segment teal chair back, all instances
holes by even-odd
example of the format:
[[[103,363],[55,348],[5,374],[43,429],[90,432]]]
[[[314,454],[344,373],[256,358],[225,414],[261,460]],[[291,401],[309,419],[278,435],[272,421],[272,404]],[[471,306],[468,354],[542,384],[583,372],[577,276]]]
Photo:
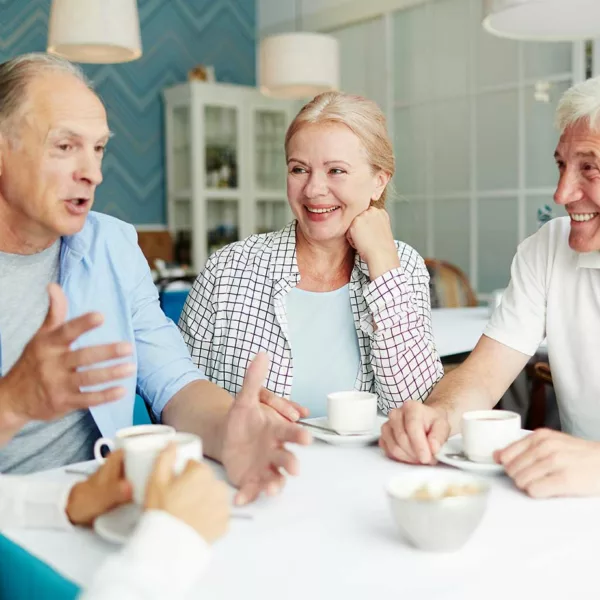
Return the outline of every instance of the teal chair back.
[[[41,561],[7,538],[0,534],[0,600],[24,600],[33,599],[56,600],[74,600],[78,597],[80,590],[74,583],[64,578],[47,564]]]
[[[133,417],[133,424],[138,425],[151,424],[152,422],[150,418],[148,410],[145,403],[142,398],[138,395],[136,395],[134,406]]]

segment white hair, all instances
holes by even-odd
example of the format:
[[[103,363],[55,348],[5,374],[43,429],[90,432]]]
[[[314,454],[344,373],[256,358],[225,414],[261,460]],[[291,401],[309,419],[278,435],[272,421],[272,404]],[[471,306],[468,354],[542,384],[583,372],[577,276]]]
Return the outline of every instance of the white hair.
[[[575,124],[578,122],[583,121],[593,130],[600,132],[600,77],[595,77],[574,85],[565,92],[560,100],[556,110],[555,121],[556,126],[562,135],[566,128]]]
[[[27,104],[26,99],[28,85],[36,76],[48,72],[60,72],[72,75],[85,84],[89,89],[94,90],[91,83],[80,68],[64,58],[44,53],[30,53],[18,56],[0,64],[0,131],[10,138],[14,138],[16,123],[22,115]]]

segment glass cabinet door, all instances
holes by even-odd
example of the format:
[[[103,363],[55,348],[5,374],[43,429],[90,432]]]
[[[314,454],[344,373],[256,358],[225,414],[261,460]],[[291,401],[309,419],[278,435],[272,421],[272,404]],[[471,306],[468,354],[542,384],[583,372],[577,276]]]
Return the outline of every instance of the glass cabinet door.
[[[224,198],[215,198],[208,201],[207,206],[207,252],[209,256],[224,246],[239,240],[239,205],[238,201]]]
[[[271,109],[257,109],[254,114],[254,156],[255,164],[254,185],[257,189],[266,191],[285,190],[286,184],[286,167],[284,147],[284,142],[287,123],[287,117],[285,112]]]
[[[258,199],[256,203],[256,233],[266,233],[282,229],[291,219],[291,214],[288,205],[287,199],[283,198],[278,200],[264,199]]]
[[[173,109],[173,186],[172,191],[176,194],[189,194],[191,191],[191,131],[190,110],[188,106],[178,106]]]
[[[208,105],[205,108],[204,122],[205,126],[205,149],[206,189],[237,189],[239,185],[238,179],[239,173],[238,165],[239,149],[239,122],[237,110],[231,107]]]

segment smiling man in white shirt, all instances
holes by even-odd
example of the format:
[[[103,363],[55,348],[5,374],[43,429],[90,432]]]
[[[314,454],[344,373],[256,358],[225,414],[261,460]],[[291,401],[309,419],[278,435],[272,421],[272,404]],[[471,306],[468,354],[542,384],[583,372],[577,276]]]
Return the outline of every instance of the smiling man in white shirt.
[[[568,217],[554,219],[520,245],[513,263],[510,284],[476,348],[462,366],[443,378],[424,405],[412,402],[393,412],[384,430],[380,445],[389,457],[405,462],[426,464],[435,462],[434,456],[450,434],[458,432],[462,414],[467,410],[493,408],[546,336],[554,384],[564,433],[540,430],[498,453],[496,457],[519,487],[534,497],[573,495],[600,495],[600,380],[597,361],[600,348],[600,154],[600,77],[579,84],[567,91],[558,106],[556,119],[561,135],[555,154],[560,179],[553,200],[567,211]]]

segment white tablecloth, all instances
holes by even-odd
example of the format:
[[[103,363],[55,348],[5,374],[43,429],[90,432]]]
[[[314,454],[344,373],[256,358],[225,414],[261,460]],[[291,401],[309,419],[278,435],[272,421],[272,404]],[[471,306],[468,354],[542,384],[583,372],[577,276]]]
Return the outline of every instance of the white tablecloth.
[[[398,464],[383,458],[376,447],[354,449],[335,447],[316,442],[312,447],[298,449],[302,475],[291,480],[281,497],[263,500],[242,510],[255,516],[252,521],[233,520],[228,536],[218,543],[208,573],[191,597],[204,599],[285,600],[321,599],[368,600],[379,598],[478,600],[512,598],[533,600],[539,598],[598,598],[597,557],[600,499],[531,500],[516,490],[506,477],[493,477],[489,509],[474,536],[462,550],[452,554],[423,553],[410,547],[396,534],[383,486],[393,476],[419,468]],[[28,531],[5,531],[6,535],[82,586],[86,584],[101,561],[116,549],[90,531],[79,530],[72,532]],[[65,473],[49,472],[36,477],[61,478]],[[161,547],[156,547],[156,565],[160,568]]]

